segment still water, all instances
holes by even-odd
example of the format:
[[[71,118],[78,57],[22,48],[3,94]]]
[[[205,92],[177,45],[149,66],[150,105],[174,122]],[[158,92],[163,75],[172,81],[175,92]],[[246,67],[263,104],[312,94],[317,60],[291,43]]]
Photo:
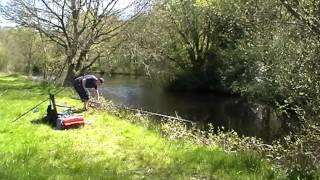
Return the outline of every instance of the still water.
[[[103,96],[112,101],[117,105],[126,106],[130,107],[168,115],[176,116],[176,114],[183,118],[197,122],[200,124],[206,124],[210,123],[216,126],[223,126],[230,129],[234,129],[241,134],[249,136],[256,136],[264,139],[269,140],[278,134],[281,127],[281,124],[273,111],[266,107],[258,104],[249,103],[239,97],[223,96],[215,94],[178,93],[167,92],[160,88],[152,87],[144,78],[140,77],[139,78],[127,76],[114,76],[105,78],[106,81],[101,89]]]

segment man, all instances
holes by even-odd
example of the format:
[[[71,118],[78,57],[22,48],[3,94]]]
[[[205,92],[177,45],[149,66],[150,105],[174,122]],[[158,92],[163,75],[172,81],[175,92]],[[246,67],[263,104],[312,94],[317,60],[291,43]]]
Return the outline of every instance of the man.
[[[82,101],[83,103],[84,101],[84,110],[87,110],[88,108],[89,97],[89,93],[87,88],[94,88],[95,90],[95,95],[99,101],[99,95],[98,88],[104,81],[104,79],[102,78],[98,78],[93,75],[84,75],[86,76],[81,76],[77,78],[73,81],[73,85],[76,91],[79,95]]]

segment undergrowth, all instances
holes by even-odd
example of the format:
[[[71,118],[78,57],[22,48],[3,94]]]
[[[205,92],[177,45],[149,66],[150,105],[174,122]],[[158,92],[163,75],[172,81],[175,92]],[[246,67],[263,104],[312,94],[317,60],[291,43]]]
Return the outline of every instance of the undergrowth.
[[[208,132],[201,131],[195,126],[168,119],[163,119],[158,122],[154,118],[146,116],[138,112],[134,113],[120,110],[110,103],[106,103],[99,109],[92,109],[83,113],[88,120],[94,120],[93,125],[87,125],[83,128],[61,131],[55,130],[42,121],[46,111],[46,103],[40,106],[17,121],[12,122],[24,112],[47,97],[49,91],[57,92],[57,88],[39,83],[20,76],[4,75],[0,74],[0,115],[2,124],[0,128],[0,179],[280,179],[284,177],[282,173],[263,158],[264,146],[257,138],[240,138],[234,131],[226,132],[222,129],[218,130],[212,127]],[[57,95],[57,102],[62,102],[72,106],[82,107],[81,102],[70,98],[72,94],[69,88]]]
[[[289,179],[320,179],[319,163],[320,161],[320,129],[318,125],[306,124],[299,134],[291,134],[276,140],[271,144],[265,144],[261,139],[254,137],[249,137],[241,136],[236,132],[232,130],[226,130],[222,127],[213,127],[210,123],[208,129],[202,130],[198,127],[196,123],[190,123],[173,119],[158,119],[142,113],[138,110],[135,112],[129,112],[124,109],[121,110],[110,102],[104,100],[102,108],[106,109],[116,115],[129,120],[133,123],[139,124],[147,128],[154,129],[167,138],[173,140],[186,140],[195,144],[218,148],[228,153],[254,153],[266,159],[273,164],[275,168],[283,169]]]

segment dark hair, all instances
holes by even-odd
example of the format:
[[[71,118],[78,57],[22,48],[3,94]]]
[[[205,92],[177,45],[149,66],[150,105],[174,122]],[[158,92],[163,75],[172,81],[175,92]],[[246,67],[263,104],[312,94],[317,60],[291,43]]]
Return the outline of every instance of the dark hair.
[[[97,79],[101,82],[99,83],[104,83],[104,79],[102,78]]]

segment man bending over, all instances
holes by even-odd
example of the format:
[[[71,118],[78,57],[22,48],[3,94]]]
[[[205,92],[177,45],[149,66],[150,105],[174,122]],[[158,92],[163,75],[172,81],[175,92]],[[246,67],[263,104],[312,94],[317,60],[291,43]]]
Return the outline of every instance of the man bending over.
[[[77,78],[73,81],[73,85],[76,91],[80,97],[82,101],[83,103],[84,101],[84,110],[88,110],[89,94],[88,88],[92,88],[95,89],[95,95],[99,101],[99,95],[98,88],[104,81],[104,79],[102,78],[97,78],[96,76],[92,75],[84,75],[86,76],[81,76]]]

